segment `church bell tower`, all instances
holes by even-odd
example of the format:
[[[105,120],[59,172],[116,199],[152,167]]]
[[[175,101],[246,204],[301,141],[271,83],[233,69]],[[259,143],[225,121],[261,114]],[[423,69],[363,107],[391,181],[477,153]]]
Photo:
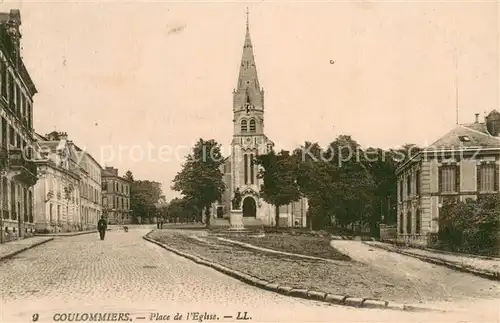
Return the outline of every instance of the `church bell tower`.
[[[264,90],[260,87],[249,27],[249,14],[247,7],[246,30],[241,61],[239,69],[239,74],[236,87],[233,91],[233,133],[231,161],[232,179],[232,189],[231,196],[237,187],[243,198],[242,202],[243,216],[250,217],[255,217],[258,210],[251,210],[257,208],[259,197],[260,183],[257,177],[258,167],[253,163],[257,155],[266,153],[273,146],[264,134]],[[248,197],[254,200],[245,199]],[[254,204],[253,208],[250,204]]]

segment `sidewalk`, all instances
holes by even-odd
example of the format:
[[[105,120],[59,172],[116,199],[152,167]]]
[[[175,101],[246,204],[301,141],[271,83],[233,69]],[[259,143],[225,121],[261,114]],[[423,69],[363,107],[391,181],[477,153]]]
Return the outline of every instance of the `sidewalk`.
[[[381,248],[385,250],[394,252],[442,265],[488,278],[498,280],[500,279],[500,259],[486,259],[482,257],[474,257],[470,255],[465,255],[461,256],[456,254],[442,253],[438,251],[426,250],[408,247],[399,247],[386,243],[370,241],[371,242],[363,242],[370,246]]]
[[[86,234],[96,233],[99,231],[95,230],[91,230],[89,231],[85,231],[65,232],[56,233],[42,234],[37,234],[34,236],[41,237],[57,237],[76,236]],[[106,230],[109,231],[110,229]]]
[[[39,237],[35,236],[35,237],[26,238],[0,244],[0,261],[13,256],[21,252],[50,241],[54,239],[53,237]]]

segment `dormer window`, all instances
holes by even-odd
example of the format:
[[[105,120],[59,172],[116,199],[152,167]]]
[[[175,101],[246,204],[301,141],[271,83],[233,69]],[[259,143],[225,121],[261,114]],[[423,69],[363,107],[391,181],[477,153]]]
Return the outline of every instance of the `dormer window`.
[[[468,136],[459,136],[459,140],[462,142],[470,142],[470,137]]]
[[[246,132],[248,131],[247,124],[247,120],[242,120],[241,123],[241,132]]]

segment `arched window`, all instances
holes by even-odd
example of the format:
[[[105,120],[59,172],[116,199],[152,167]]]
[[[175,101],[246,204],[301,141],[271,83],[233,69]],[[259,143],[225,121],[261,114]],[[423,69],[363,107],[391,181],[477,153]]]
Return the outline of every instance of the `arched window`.
[[[247,126],[247,122],[246,120],[242,120],[241,123],[241,132],[247,132],[248,130]]]
[[[256,130],[256,122],[253,118],[252,120],[250,120],[249,126],[250,132],[255,132]]]

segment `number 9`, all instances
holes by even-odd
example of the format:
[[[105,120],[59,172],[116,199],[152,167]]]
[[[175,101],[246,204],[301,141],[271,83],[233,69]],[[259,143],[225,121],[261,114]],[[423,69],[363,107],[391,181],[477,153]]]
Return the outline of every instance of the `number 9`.
[[[32,321],[35,322],[37,322],[39,318],[39,315],[38,314],[34,314],[32,317]]]

